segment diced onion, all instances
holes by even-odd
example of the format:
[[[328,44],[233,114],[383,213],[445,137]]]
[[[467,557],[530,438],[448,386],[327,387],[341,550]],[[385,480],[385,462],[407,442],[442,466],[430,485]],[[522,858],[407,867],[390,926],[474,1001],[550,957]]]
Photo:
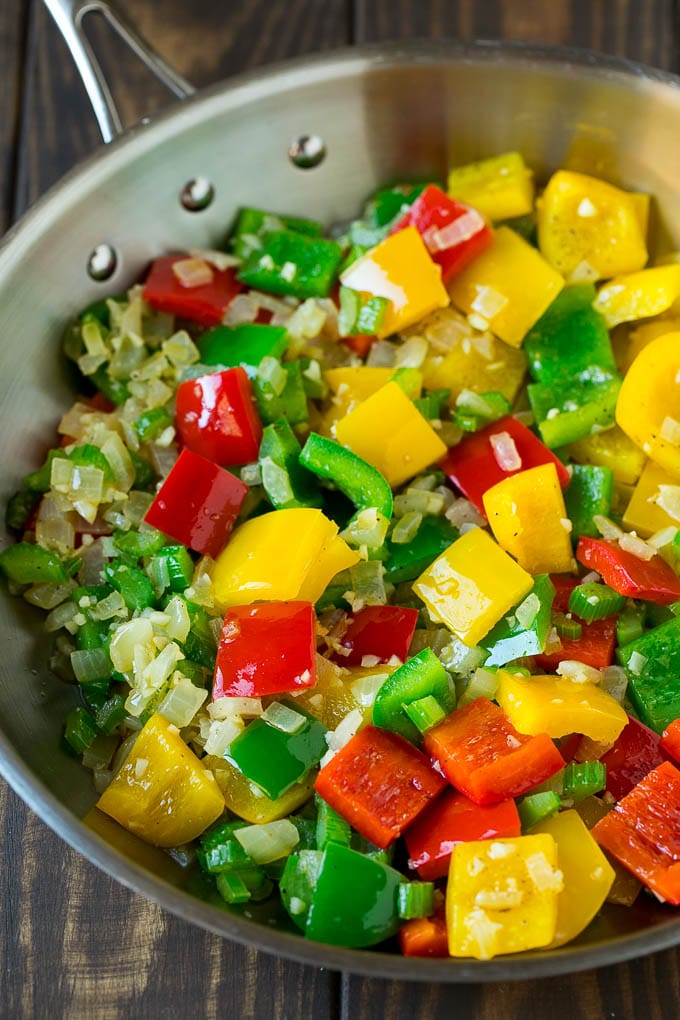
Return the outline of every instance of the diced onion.
[[[522,460],[517,449],[515,441],[507,431],[497,433],[493,434],[488,438],[493,451],[494,458],[500,469],[507,472],[520,470],[522,466]]]
[[[261,699],[257,698],[235,697],[224,696],[212,702],[208,707],[208,713],[212,720],[221,720],[234,717],[256,717],[262,714],[263,709]]]
[[[191,681],[180,673],[176,673],[171,688],[160,703],[157,710],[167,720],[180,728],[189,725],[203,704],[208,695],[207,690],[196,687]]]
[[[399,367],[421,368],[428,354],[429,346],[426,340],[420,336],[413,336],[398,347],[396,351],[394,364]]]
[[[663,484],[658,486],[658,491],[651,501],[654,502],[673,519],[680,522],[680,486],[674,485],[665,485]]]
[[[631,653],[628,663],[628,667],[631,672],[637,675],[640,675],[648,660],[646,656],[636,650]]]
[[[153,639],[153,629],[149,620],[142,618],[137,618],[121,624],[115,631],[110,643],[109,653],[115,670],[122,673],[128,673],[133,669],[135,649],[141,645],[150,645]]]
[[[601,671],[576,660],[563,660],[558,663],[556,671],[558,675],[577,683],[587,683],[600,684],[602,677]]]
[[[648,544],[658,550],[672,543],[675,537],[678,533],[678,528],[673,526],[669,526],[656,532],[646,540]]]
[[[615,665],[605,667],[602,671],[601,687],[620,704],[622,704],[627,690],[628,678],[625,669],[620,666]]]
[[[173,274],[181,286],[189,289],[197,287],[209,285],[213,280],[214,276],[214,271],[204,259],[193,257],[174,262],[172,268]]]
[[[268,823],[243,827],[234,830],[234,835],[245,851],[257,864],[266,864],[290,855],[298,843],[300,837],[297,827],[288,819],[282,819]]]
[[[459,498],[449,507],[445,514],[446,518],[456,527],[460,529],[463,524],[472,524],[479,527],[484,527],[486,524],[486,520],[479,512],[473,503],[463,498]]]
[[[463,243],[479,233],[485,227],[485,221],[478,211],[469,207],[464,214],[442,228],[430,227],[422,237],[430,252],[434,254],[440,251],[444,251]]]
[[[601,535],[605,540],[618,541],[624,534],[621,528],[608,518],[602,515],[597,514],[593,516],[593,522]]]
[[[508,303],[508,297],[488,286],[476,285],[477,295],[471,305],[472,310],[477,313],[485,319],[490,320],[494,318]]]
[[[296,733],[303,729],[306,723],[305,716],[294,710],[279,702],[273,702],[267,708],[259,717],[275,728],[285,733],[291,734]]]
[[[657,550],[652,546],[638,537],[632,534],[623,534],[619,539],[619,545],[622,550],[631,554],[642,561],[649,561],[657,554]]]
[[[470,703],[480,697],[485,697],[491,700],[495,698],[500,681],[500,679],[497,672],[480,667],[475,670],[458,702],[458,706],[461,707]]]
[[[659,434],[661,439],[669,443],[674,446],[680,446],[680,422],[670,416],[666,416],[663,420]]]

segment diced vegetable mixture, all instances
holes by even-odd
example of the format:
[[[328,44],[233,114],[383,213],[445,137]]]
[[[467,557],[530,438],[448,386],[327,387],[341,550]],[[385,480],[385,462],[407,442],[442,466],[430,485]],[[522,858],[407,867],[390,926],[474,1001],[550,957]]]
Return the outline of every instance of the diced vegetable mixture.
[[[253,208],[242,209],[222,250],[162,255],[133,289],[89,306],[65,331],[64,352],[81,373],[81,395],[59,423],[59,441],[8,504],[7,527],[18,539],[0,554],[9,590],[47,613],[45,626],[55,640],[50,669],[75,692],[64,730],[65,746],[91,770],[100,811],[142,841],[167,850],[230,908],[248,913],[258,901],[276,900],[305,938],[342,946],[398,945],[406,955],[480,958],[562,945],[580,935],[607,901],[631,905],[641,890],[677,907],[680,897],[680,254],[650,260],[646,239],[649,197],[567,169],[556,171],[536,198],[533,174],[516,152],[450,170],[447,189],[432,181],[387,186],[369,199],[359,219],[325,233],[320,223]]]

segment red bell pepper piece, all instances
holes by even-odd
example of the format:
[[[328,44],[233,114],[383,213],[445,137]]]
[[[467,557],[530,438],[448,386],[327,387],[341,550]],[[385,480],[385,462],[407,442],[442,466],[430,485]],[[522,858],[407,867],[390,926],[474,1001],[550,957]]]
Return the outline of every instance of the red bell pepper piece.
[[[672,758],[675,763],[680,764],[680,719],[676,719],[664,730],[659,742],[659,746],[663,753]],[[653,736],[658,736],[654,732]]]
[[[666,561],[657,555],[646,561],[623,549],[617,543],[581,536],[576,551],[576,557],[579,562],[600,574],[604,582],[617,592],[628,597],[650,601],[662,605],[666,605],[680,599],[680,579]]]
[[[482,429],[465,437],[461,442],[450,449],[439,465],[453,484],[484,514],[483,495],[487,490],[504,479],[521,471],[548,463],[554,463],[561,487],[565,488],[570,480],[570,474],[564,464],[525,426],[513,416],[505,416]],[[505,471],[498,463],[490,439],[500,433],[508,433],[514,441],[521,464],[519,468]]]
[[[213,700],[226,696],[245,697],[259,697],[313,687],[316,682],[315,655],[315,613],[311,603],[299,601],[262,603],[232,607],[226,613],[217,654],[212,695]]]
[[[315,783],[315,790],[362,835],[383,849],[390,845],[447,784],[445,779],[433,769],[426,757],[404,738],[390,731],[368,726],[355,735],[321,770]]]
[[[565,762],[548,734],[523,735],[516,731],[499,706],[482,696],[462,708],[458,709],[425,733],[424,748],[433,760],[437,769],[443,773],[456,788],[477,804],[482,805],[492,804],[523,794],[552,776],[564,766]]]
[[[640,782],[603,818],[592,828],[591,833],[598,843],[659,897],[675,905],[680,905],[680,771],[669,762],[664,762],[651,772]]]
[[[543,653],[534,657],[534,661],[539,668],[549,672],[555,670],[559,662],[566,660],[576,660],[599,670],[613,664],[616,642],[616,616],[611,616],[588,624],[579,620],[582,626],[581,636],[577,638],[561,637],[561,650],[550,653]],[[555,612],[567,613],[569,597],[573,588],[579,584],[580,578],[558,575],[550,575],[556,592],[552,607]]]
[[[208,327],[220,324],[226,311],[234,298],[243,290],[244,286],[237,278],[235,268],[220,270],[212,265],[213,278],[210,283],[194,287],[185,287],[180,283],[173,270],[174,263],[187,259],[186,255],[160,257],[153,262],[144,286],[143,295],[144,300],[155,309],[195,322],[201,326]]]
[[[184,449],[171,469],[144,518],[147,523],[182,544],[201,554],[215,558],[225,545],[247,494],[248,488],[240,479],[190,450]]]
[[[398,935],[402,955],[409,956],[447,958],[449,954],[448,945],[448,934],[445,915],[443,910],[428,918],[418,918],[406,921],[400,929]]]
[[[444,284],[490,246],[493,240],[493,233],[482,216],[475,209],[452,199],[436,185],[428,185],[416,199],[405,214],[389,232],[394,233],[409,226],[415,226],[421,235],[433,261],[441,267]]]
[[[446,792],[429,806],[406,831],[405,838],[409,854],[409,867],[417,870],[420,878],[430,881],[447,875],[452,851],[455,845],[462,842],[490,839],[516,837],[521,834],[521,823],[514,800],[508,799],[492,805],[480,806],[453,789]]]
[[[361,665],[363,656],[370,655],[375,656],[382,662],[386,662],[393,656],[398,657],[402,662],[406,660],[418,617],[418,610],[403,607],[386,605],[366,607],[350,617],[347,629],[340,640],[341,646],[348,650],[349,654],[335,653],[335,661],[345,665]]]
[[[606,789],[617,801],[626,795],[655,768],[665,760],[659,735],[630,716],[629,721],[614,744],[600,759],[606,765]]]
[[[340,338],[342,343],[348,347],[361,358],[366,357],[377,337],[369,334],[359,334]]]
[[[180,383],[176,395],[175,425],[184,446],[214,462],[226,466],[245,464],[257,459],[262,433],[262,426],[254,403],[250,381],[241,366],[213,373]]]

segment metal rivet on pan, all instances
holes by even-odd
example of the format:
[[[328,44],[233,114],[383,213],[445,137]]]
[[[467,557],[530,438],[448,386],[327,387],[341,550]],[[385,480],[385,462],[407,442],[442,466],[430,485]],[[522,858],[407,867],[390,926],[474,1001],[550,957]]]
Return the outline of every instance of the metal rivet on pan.
[[[104,243],[96,246],[92,251],[87,262],[87,271],[90,277],[95,281],[102,282],[110,279],[116,269],[118,260],[115,249],[109,244]]]
[[[197,177],[190,180],[185,184],[180,193],[180,200],[183,207],[187,210],[193,212],[201,211],[207,208],[213,201],[215,194],[215,190],[213,185],[206,177]]]
[[[317,135],[302,135],[291,143],[288,152],[291,161],[297,168],[308,169],[319,166],[326,156],[326,147],[322,138]]]

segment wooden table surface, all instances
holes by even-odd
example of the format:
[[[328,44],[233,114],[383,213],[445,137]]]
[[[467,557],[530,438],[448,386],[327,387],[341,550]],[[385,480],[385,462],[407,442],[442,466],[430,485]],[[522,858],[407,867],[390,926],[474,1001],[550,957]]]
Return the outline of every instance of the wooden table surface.
[[[671,950],[626,964],[568,977],[498,985],[426,986],[337,975],[281,960],[227,942],[183,922],[102,874],[60,840],[0,780],[0,824],[4,860],[0,873],[0,1017],[103,1020],[165,1017],[312,1020],[437,1020],[455,1015],[460,1020],[511,1020],[516,1017],[676,1019],[680,1010],[679,951]],[[248,68],[290,56],[348,44],[410,36],[499,37],[577,45],[633,58],[665,69],[680,70],[676,0],[231,0],[119,0],[119,6],[175,67],[199,87]],[[0,0],[0,233],[47,188],[100,143],[90,109],[65,48],[40,0]],[[166,96],[92,15],[92,34],[106,68],[115,75],[117,99],[129,122],[167,102]]]

